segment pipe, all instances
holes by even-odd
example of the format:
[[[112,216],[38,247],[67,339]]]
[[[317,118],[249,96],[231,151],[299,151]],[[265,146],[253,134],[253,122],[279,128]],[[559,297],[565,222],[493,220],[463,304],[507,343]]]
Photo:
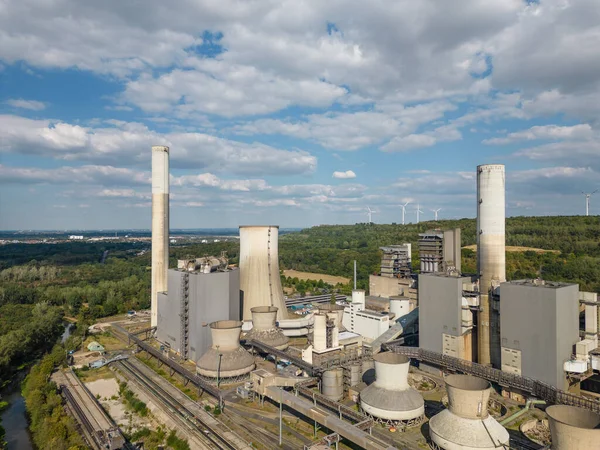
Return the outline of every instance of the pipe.
[[[525,404],[524,408],[514,413],[510,416],[501,421],[500,424],[504,426],[513,421],[522,415],[526,412],[531,408],[531,405],[537,405],[535,404],[544,405],[547,403],[543,400],[540,400],[528,399]]]

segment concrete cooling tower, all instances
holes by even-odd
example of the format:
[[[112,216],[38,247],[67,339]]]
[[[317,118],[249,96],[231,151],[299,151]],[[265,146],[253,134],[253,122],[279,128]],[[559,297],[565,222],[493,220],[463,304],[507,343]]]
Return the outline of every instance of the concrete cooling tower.
[[[360,404],[362,409],[376,419],[389,424],[401,424],[412,426],[420,424],[424,416],[424,399],[415,389],[409,386],[408,377],[410,362],[409,357],[390,352],[374,355],[375,372],[376,376],[375,381],[360,393]]]
[[[254,359],[251,354],[240,346],[240,338],[242,322],[230,320],[224,320],[210,323],[212,342],[212,347],[204,354],[200,358],[197,362],[197,373],[202,376],[209,378],[217,378],[222,379],[239,377],[250,372],[255,368]]]
[[[261,342],[281,350],[285,350],[289,345],[289,338],[283,334],[281,330],[276,325],[277,308],[270,306],[258,306],[251,309],[253,328],[244,336],[248,340],[253,340]]]
[[[251,309],[260,306],[271,306],[277,308],[277,320],[287,320],[287,310],[284,301],[279,269],[278,252],[278,226],[240,226],[240,255],[239,259],[240,275],[240,288],[243,293],[243,320],[248,321],[252,319]]]
[[[429,422],[429,430],[433,448],[449,450],[474,450],[503,448],[504,444],[508,449],[509,437],[507,430],[488,414],[488,403],[491,391],[491,384],[483,379],[468,375],[450,375],[445,378],[448,400],[448,408],[431,418]]]
[[[548,416],[552,442],[551,450],[585,450],[600,449],[600,414],[578,407],[562,405],[554,405],[545,409]]]
[[[158,320],[158,292],[167,292],[167,286],[169,255],[169,147],[161,146],[152,146],[152,218],[151,225],[152,229],[151,262],[151,326],[157,326]]]
[[[477,266],[480,279],[480,309],[478,324],[478,360],[480,364],[500,366],[500,331],[497,317],[493,313],[489,296],[489,292],[493,285],[497,286],[501,282],[506,281],[505,258],[505,165],[479,165],[477,169]]]

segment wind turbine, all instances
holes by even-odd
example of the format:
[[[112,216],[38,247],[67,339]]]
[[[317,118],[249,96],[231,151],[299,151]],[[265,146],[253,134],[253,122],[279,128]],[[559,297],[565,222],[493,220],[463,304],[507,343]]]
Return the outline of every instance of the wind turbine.
[[[368,222],[369,224],[372,223],[372,213],[373,213],[377,212],[370,209],[372,208],[368,207],[367,208],[367,213],[366,213],[368,216]]]
[[[586,198],[586,216],[589,216],[589,212],[590,198],[594,193],[598,192],[598,189],[596,189],[596,190],[590,193],[581,192]]]
[[[405,225],[405,217],[406,207],[410,202],[407,201],[404,205],[400,205],[402,209],[402,225]]]
[[[418,204],[417,207],[416,211],[417,217],[417,225],[419,222],[419,216],[420,218],[419,214],[424,212],[420,210],[420,204]]]
[[[435,216],[434,220],[437,221],[438,219],[438,212],[442,209],[440,208],[436,210],[434,209],[430,210],[433,212],[434,212],[434,218]]]

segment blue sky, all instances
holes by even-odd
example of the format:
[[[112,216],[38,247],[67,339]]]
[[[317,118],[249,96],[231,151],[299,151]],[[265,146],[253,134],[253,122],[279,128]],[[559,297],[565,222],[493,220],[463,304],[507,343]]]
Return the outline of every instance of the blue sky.
[[[233,1],[193,0],[170,3],[146,0],[144,8],[122,1],[9,0],[0,17],[0,229],[150,228],[150,149],[153,144],[171,147],[171,227],[176,228],[226,227],[267,222],[287,227],[366,221],[366,206],[373,208],[375,223],[401,222],[401,204],[408,202],[406,221],[416,221],[415,208],[419,203],[427,220],[438,207],[440,219],[475,216],[475,167],[482,163],[506,164],[507,215],[571,215],[585,212],[582,193],[600,188],[600,11],[595,0],[526,2],[521,0],[405,1]],[[600,196],[592,199],[591,213],[600,214]]]

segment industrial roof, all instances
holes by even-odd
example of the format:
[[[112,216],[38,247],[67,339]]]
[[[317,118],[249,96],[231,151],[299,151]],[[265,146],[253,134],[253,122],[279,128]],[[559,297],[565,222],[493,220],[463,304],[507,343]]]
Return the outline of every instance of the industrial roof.
[[[576,283],[569,283],[553,281],[548,281],[540,279],[525,279],[521,280],[517,280],[507,281],[508,284],[524,286],[545,288],[556,289],[564,287],[576,285]]]

